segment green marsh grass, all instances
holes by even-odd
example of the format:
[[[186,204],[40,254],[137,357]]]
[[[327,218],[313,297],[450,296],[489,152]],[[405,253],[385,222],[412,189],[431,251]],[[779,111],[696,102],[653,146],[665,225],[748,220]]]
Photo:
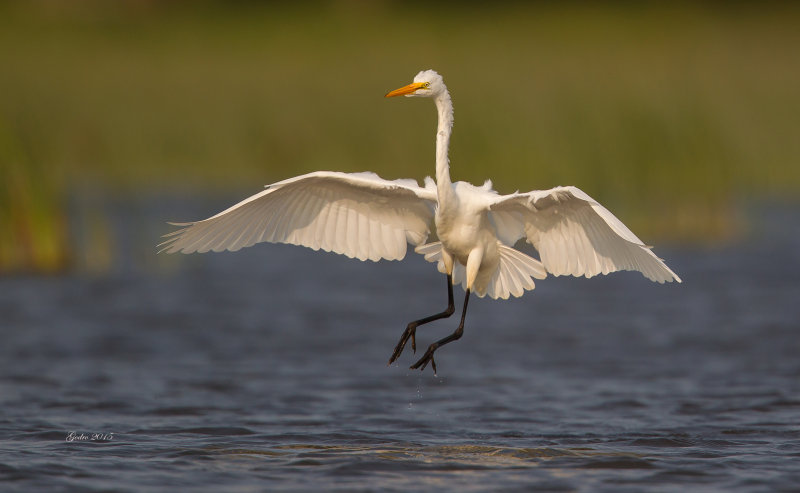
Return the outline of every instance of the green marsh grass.
[[[319,169],[350,171],[372,170],[388,178],[432,175],[435,113],[430,101],[383,100],[383,93],[408,82],[419,69],[435,68],[444,75],[454,99],[456,116],[451,156],[453,178],[480,183],[490,177],[500,192],[576,184],[609,207],[646,241],[718,241],[742,232],[736,211],[742,201],[771,197],[794,200],[800,187],[800,29],[800,9],[781,3],[723,9],[724,4],[676,4],[672,7],[521,4],[490,8],[427,5],[424,10],[401,3],[313,3],[294,8],[246,3],[81,2],[73,4],[38,2],[3,4],[0,9],[0,215],[5,232],[0,240],[0,271],[61,269],[75,263],[74,237],[63,202],[90,182],[114,198],[144,191],[245,194],[275,180]]]

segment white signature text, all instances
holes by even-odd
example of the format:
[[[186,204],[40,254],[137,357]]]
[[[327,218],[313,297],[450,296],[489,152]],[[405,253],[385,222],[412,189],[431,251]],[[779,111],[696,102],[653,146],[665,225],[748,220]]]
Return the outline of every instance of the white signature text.
[[[113,433],[85,433],[73,431],[69,431],[67,435],[65,440],[66,442],[99,441],[109,441],[113,440]]]

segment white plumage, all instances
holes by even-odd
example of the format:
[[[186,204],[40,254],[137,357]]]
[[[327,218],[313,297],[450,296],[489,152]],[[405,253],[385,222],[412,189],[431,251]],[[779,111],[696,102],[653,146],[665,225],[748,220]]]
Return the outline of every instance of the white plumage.
[[[429,179],[428,188],[422,188],[413,180],[385,180],[372,173],[314,172],[270,185],[263,191],[206,220],[190,223],[171,223],[184,228],[167,235],[169,239],[160,245],[166,253],[182,252],[186,253],[229,250],[234,251],[262,242],[295,244],[318,250],[330,251],[361,260],[399,260],[405,256],[407,244],[418,245],[428,237],[436,203],[436,193],[433,183]]]
[[[361,260],[402,260],[409,244],[448,277],[448,308],[444,312],[409,323],[389,362],[398,358],[410,337],[414,350],[416,326],[453,314],[452,284],[461,284],[467,293],[459,327],[453,334],[432,344],[424,356],[412,368],[423,368],[430,362],[436,372],[433,354],[438,347],[461,337],[470,292],[500,300],[519,296],[535,287],[533,279],[544,279],[548,272],[554,275],[592,276],[622,270],[639,271],[650,280],[662,283],[681,279],[614,215],[577,187],[557,187],[549,190],[499,195],[488,181],[480,188],[464,182],[450,182],[448,150],[453,118],[452,103],[441,76],[432,70],[419,72],[412,83],[386,95],[433,97],[438,111],[436,158],[436,182],[427,177],[423,188],[414,179],[386,180],[372,173],[315,172],[281,181],[204,221],[174,224],[183,228],[167,235],[161,251],[186,253],[229,250],[234,251],[260,242],[287,243],[338,253]],[[540,253],[537,260],[512,247],[523,238]],[[435,232],[439,241],[424,243]]]

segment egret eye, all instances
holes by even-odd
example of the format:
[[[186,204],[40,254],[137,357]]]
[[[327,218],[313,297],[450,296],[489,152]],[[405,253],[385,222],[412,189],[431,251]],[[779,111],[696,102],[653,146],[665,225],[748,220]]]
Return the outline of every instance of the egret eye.
[[[424,89],[428,89],[430,85],[430,82],[425,82],[423,86],[421,87]]]

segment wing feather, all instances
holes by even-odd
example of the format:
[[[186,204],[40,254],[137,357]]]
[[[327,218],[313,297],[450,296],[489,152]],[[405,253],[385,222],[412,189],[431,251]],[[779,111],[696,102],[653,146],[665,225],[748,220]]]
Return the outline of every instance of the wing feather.
[[[339,210],[339,203],[330,203],[325,206],[325,211],[326,217],[319,220],[326,221],[326,229],[325,233],[322,237],[323,247],[323,251],[329,251],[343,250],[347,248],[346,236],[347,230],[347,215]]]
[[[386,246],[387,250],[390,252],[390,259],[402,258],[399,248],[391,230],[386,224],[380,223],[379,235],[381,238],[382,244]]]
[[[355,219],[356,221],[358,233],[356,237],[356,244],[357,254],[353,257],[362,261],[370,259],[370,249],[369,220],[362,214],[356,213]]]
[[[286,241],[293,243],[307,243],[310,248],[314,248],[316,243],[310,223],[305,226],[293,229],[287,232]],[[284,208],[287,210],[293,210],[295,215],[299,218],[299,222],[303,223],[307,222],[305,219],[308,212],[309,208],[313,206],[316,201],[316,197],[305,200],[299,200],[294,196],[291,203]],[[257,218],[251,222],[249,227],[256,228],[259,221]]]
[[[314,172],[277,183],[206,220],[187,223],[171,223],[181,228],[166,235],[160,249],[169,253],[235,250],[261,242],[289,243],[329,251],[364,260],[399,259],[405,257],[407,241],[418,246],[430,235],[436,201],[436,191],[429,186],[421,187],[413,180],[385,180],[372,173]]]
[[[301,196],[300,194],[289,194],[284,200],[279,213],[279,217],[273,235],[276,241],[281,241],[277,238],[288,240],[288,226],[292,220],[296,217],[295,211],[297,202]],[[240,217],[231,218],[238,223],[237,228],[243,227],[246,223],[240,215]],[[252,206],[249,210],[249,214],[247,209],[243,210],[241,215],[252,215],[258,210]],[[298,217],[297,219],[303,219]]]
[[[385,251],[388,257],[392,257],[394,253],[391,245],[387,245],[383,242],[382,227],[378,221],[370,217],[369,222],[370,245],[374,245],[374,252],[371,260],[375,261],[381,257],[373,257],[380,251]]]
[[[514,230],[513,225],[521,222],[527,240],[539,251],[541,262],[548,271],[555,275],[592,276],[622,270],[640,271],[645,277],[657,282],[682,281],[639,238],[608,210],[576,187],[558,187],[548,190],[499,196],[490,206],[490,212],[496,224],[503,224],[505,229]]]
[[[252,237],[254,233],[252,224],[260,219],[254,211],[250,211],[247,215],[240,218],[239,221],[242,226],[236,230],[232,228],[229,237],[225,240],[218,243],[227,243],[231,245],[230,250],[235,251],[240,249],[245,244],[247,244],[249,237]]]
[[[370,240],[369,235],[369,222],[366,216],[362,214],[357,214],[359,236],[357,238],[357,244],[358,252],[357,258],[362,261],[367,259],[369,255]]]
[[[344,211],[347,217],[346,224],[346,247],[345,251],[349,253],[351,258],[357,256],[359,252],[358,253],[359,242],[357,238],[358,232],[357,212],[349,207]]]

